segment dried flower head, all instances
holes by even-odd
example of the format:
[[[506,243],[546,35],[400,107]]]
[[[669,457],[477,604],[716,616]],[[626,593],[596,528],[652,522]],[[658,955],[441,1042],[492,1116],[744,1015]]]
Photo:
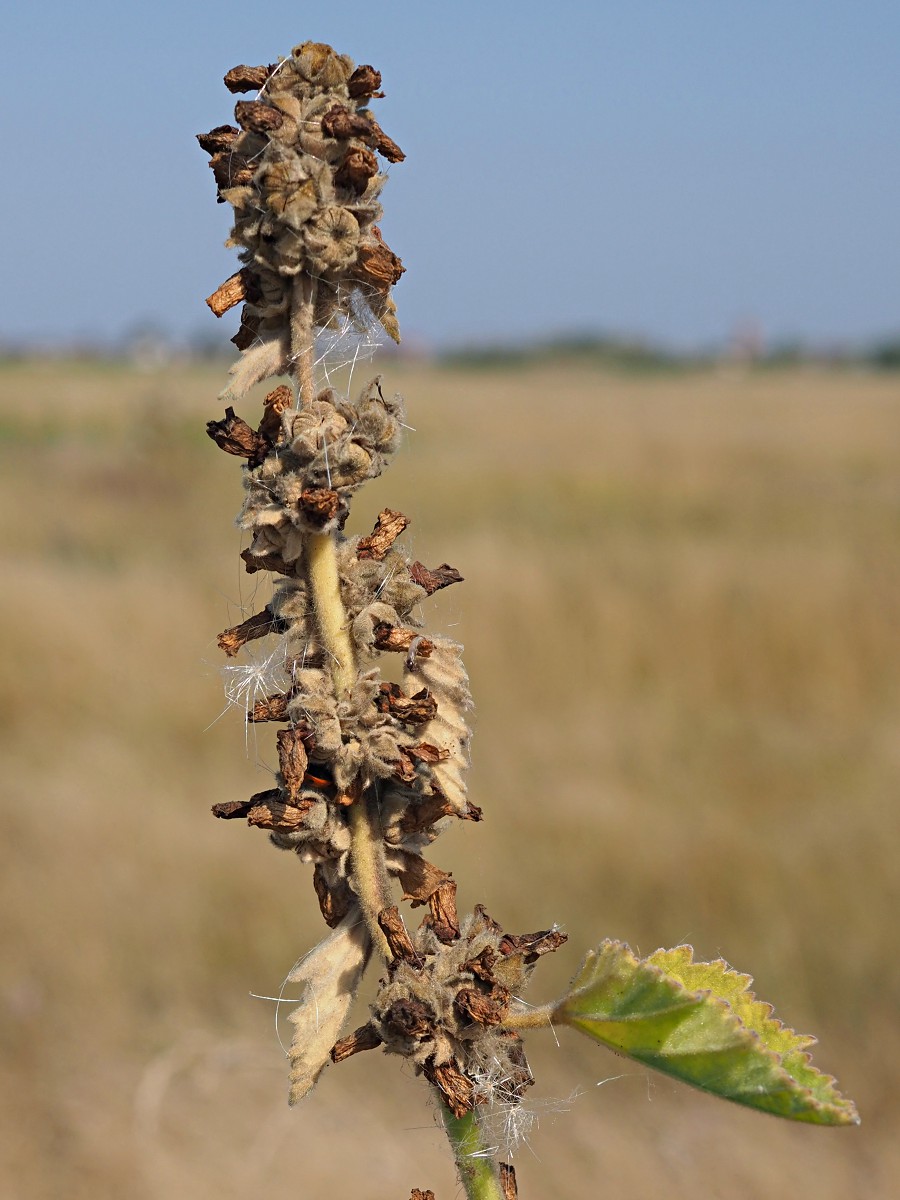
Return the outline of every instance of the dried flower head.
[[[432,914],[410,938],[396,908],[382,912],[380,919],[393,955],[371,1011],[371,1021],[335,1047],[333,1056],[337,1062],[350,1054],[382,1044],[386,1052],[406,1057],[437,1089],[448,1107],[458,1118],[493,1100],[500,1089],[504,1104],[517,1105],[533,1080],[518,1033],[504,1026],[513,1000],[522,996],[535,961],[543,954],[554,951],[567,940],[557,928],[526,935],[509,935],[480,907],[453,928]]]
[[[229,243],[241,249],[241,289],[232,286],[227,306],[245,300],[238,346],[246,349],[255,339],[290,344],[289,319],[292,291],[299,275],[316,280],[313,323],[324,328],[339,314],[358,321],[359,305],[351,297],[359,293],[392,338],[400,340],[390,289],[404,271],[399,259],[385,245],[376,224],[383,213],[378,198],[385,179],[377,154],[389,162],[401,162],[405,155],[383,131],[367,108],[381,77],[370,67],[355,68],[351,59],[320,43],[304,42],[274,67],[238,67],[227,73],[225,83],[232,92],[257,91],[255,100],[239,100],[235,107],[236,126],[219,126],[198,139],[209,154],[221,201],[231,204],[235,215]],[[209,299],[218,316],[225,310],[217,293]]]

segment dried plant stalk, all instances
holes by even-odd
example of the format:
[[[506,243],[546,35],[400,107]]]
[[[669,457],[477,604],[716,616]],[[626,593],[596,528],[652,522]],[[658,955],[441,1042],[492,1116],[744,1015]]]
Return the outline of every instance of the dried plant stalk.
[[[236,127],[220,126],[198,139],[210,155],[220,197],[235,209],[231,243],[239,247],[243,266],[207,300],[216,316],[243,302],[238,361],[224,393],[225,419],[209,422],[208,434],[223,450],[244,460],[246,498],[239,522],[252,539],[242,555],[248,571],[271,571],[276,578],[273,598],[263,611],[220,635],[221,649],[235,656],[250,639],[281,637],[291,688],[255,703],[247,719],[288,723],[279,737],[278,787],[250,799],[216,805],[217,817],[243,817],[315,867],[314,882],[324,918],[335,932],[297,968],[308,997],[294,1015],[291,1102],[308,1093],[327,1063],[374,1044],[410,1059],[462,1122],[476,1110],[483,1064],[498,1055],[524,1087],[529,1079],[517,1034],[496,1035],[497,1009],[489,1013],[477,995],[485,980],[459,967],[487,937],[497,949],[502,931],[484,916],[459,923],[452,878],[423,859],[423,852],[453,818],[479,818],[466,796],[470,695],[459,646],[445,638],[422,635],[416,610],[432,593],[462,578],[448,563],[431,570],[395,546],[409,519],[395,510],[384,510],[370,535],[344,534],[353,493],[381,472],[398,446],[403,409],[399,398],[386,399],[376,377],[354,401],[318,384],[315,371],[316,338],[325,327],[378,320],[390,336],[399,338],[391,289],[404,269],[377,229],[383,173],[377,157],[399,163],[404,155],[369,112],[369,101],[380,94],[380,74],[318,43],[303,43],[277,65],[233,68],[225,78],[230,90],[258,95],[235,106]],[[390,979],[363,1030],[342,1039],[343,1020],[372,947],[390,966]],[[502,1197],[499,1169],[487,1156],[474,1174],[467,1163],[478,1127],[474,1116],[467,1126],[448,1126],[475,1195]],[[257,428],[238,416],[234,408],[254,384],[279,375],[290,379],[270,392]],[[405,898],[427,909],[421,928],[410,936],[394,902],[393,879],[401,881]],[[380,680],[378,660],[394,652],[404,655],[403,685]],[[422,1021],[411,1042],[402,1015],[416,1001]]]
[[[217,803],[213,814],[266,830],[272,843],[313,865],[313,883],[328,933],[288,977],[304,987],[290,1050],[292,1104],[308,1095],[327,1066],[375,1046],[404,1059],[432,1086],[469,1200],[511,1200],[518,1193],[514,1168],[494,1161],[480,1115],[495,1100],[514,1114],[533,1081],[520,1035],[526,1029],[564,1022],[647,1064],[744,1103],[819,1123],[849,1123],[856,1112],[808,1063],[807,1041],[773,1020],[747,989],[749,980],[719,963],[695,963],[683,947],[639,961],[620,943],[607,942],[587,957],[569,992],[554,1004],[527,1008],[520,1000],[537,960],[567,940],[556,927],[531,934],[509,935],[480,907],[459,916],[453,877],[424,858],[426,849],[454,819],[478,821],[482,813],[466,795],[471,698],[460,646],[443,635],[421,633],[420,607],[433,593],[463,578],[446,562],[431,570],[397,546],[409,518],[386,508],[366,536],[345,533],[353,495],[386,468],[400,443],[404,407],[399,397],[386,398],[377,376],[352,400],[316,378],[316,338],[337,325],[369,331],[375,323],[400,340],[391,290],[404,268],[380,234],[382,162],[402,162],[403,154],[371,114],[368,103],[380,95],[381,75],[320,43],[304,42],[275,65],[234,67],[224,79],[231,92],[256,96],[236,102],[235,121],[200,136],[222,199],[235,211],[230,243],[239,248],[241,265],[206,301],[217,317],[242,302],[238,360],[221,398],[226,414],[206,429],[219,448],[243,461],[245,497],[239,521],[250,540],[241,556],[248,572],[271,572],[274,594],[263,610],[218,636],[224,654],[235,657],[249,641],[274,636],[286,686],[253,703],[246,720],[279,723],[277,785],[248,799]],[[387,966],[367,1023],[348,1035],[344,1029],[360,979],[374,951]],[[690,1066],[668,1047],[670,1013],[684,1011],[683,1031],[697,1027]],[[268,392],[256,426],[234,412],[254,385],[276,377],[288,379]],[[381,679],[379,665],[384,655],[403,655],[402,684]],[[418,927],[410,930],[394,898],[398,882],[405,902],[426,911]],[[740,1087],[746,1058],[752,1086]]]

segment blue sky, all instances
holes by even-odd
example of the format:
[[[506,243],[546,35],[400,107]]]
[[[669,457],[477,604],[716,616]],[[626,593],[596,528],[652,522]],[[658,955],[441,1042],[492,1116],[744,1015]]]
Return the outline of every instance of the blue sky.
[[[149,319],[173,335],[232,331],[207,314],[202,298],[234,269],[234,255],[222,247],[228,220],[193,134],[231,120],[234,101],[220,81],[233,64],[272,61],[302,39],[323,40],[382,71],[387,98],[374,106],[381,123],[408,154],[385,188],[385,235],[409,268],[396,292],[404,334],[434,344],[592,330],[643,334],[683,348],[721,340],[740,320],[755,319],[770,340],[851,341],[900,330],[900,70],[900,4],[895,0],[682,0],[414,3],[195,3],[166,0],[140,7],[100,0],[72,6],[52,0],[6,18],[3,82],[5,172],[0,339],[113,338]]]

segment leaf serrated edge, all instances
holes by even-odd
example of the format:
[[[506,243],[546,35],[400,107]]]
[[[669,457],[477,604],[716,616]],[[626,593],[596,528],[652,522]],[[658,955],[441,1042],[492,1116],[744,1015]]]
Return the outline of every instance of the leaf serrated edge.
[[[693,948],[685,943],[671,950],[660,949],[642,960],[623,941],[608,939],[586,954],[568,992],[554,1007],[554,1019],[578,1028],[603,1044],[602,1036],[581,1026],[578,1016],[566,1014],[567,1005],[601,981],[603,965],[622,963],[637,972],[647,971],[672,988],[672,995],[700,1005],[714,1003],[724,1024],[731,1025],[739,1037],[734,1049],[744,1047],[770,1063],[774,1086],[766,1095],[782,1093],[803,1100],[803,1108],[793,1113],[778,1113],[755,1100],[737,1095],[722,1097],[792,1119],[811,1122],[824,1115],[830,1124],[848,1125],[861,1123],[854,1103],[839,1092],[836,1079],[814,1067],[807,1047],[816,1043],[814,1036],[799,1034],[774,1015],[774,1007],[751,993],[752,977],[734,970],[722,957],[709,963],[693,960]],[[670,973],[659,962],[676,958],[686,967],[714,968],[714,978],[733,983],[724,996],[710,988],[691,988],[676,974]],[[649,1066],[710,1094],[720,1095],[712,1089],[665,1070],[665,1066],[647,1062]],[[656,1018],[677,1011],[681,1004],[657,1009]],[[791,1043],[779,1051],[769,1043],[786,1039]],[[640,1061],[644,1061],[609,1042],[609,1048]],[[629,1017],[615,1017],[609,1024],[628,1024]],[[740,1009],[753,1014],[751,1023],[743,1021]],[[739,1001],[738,1007],[731,1002],[729,994]],[[595,1019],[594,1025],[603,1024],[602,1019]]]
[[[708,968],[716,970],[718,979],[731,984],[729,988],[714,988],[714,994],[729,1003],[744,1026],[759,1033],[767,1047],[781,1054],[803,1050],[818,1043],[814,1035],[799,1033],[775,1016],[774,1006],[756,996],[751,990],[753,976],[736,970],[722,957],[708,962],[693,960],[693,947],[683,944],[671,950],[659,949],[646,958],[647,964],[661,967],[669,975],[668,964],[680,951],[676,977],[690,991],[708,990],[694,987],[686,976],[689,972],[683,968]],[[780,1041],[783,1036],[789,1043],[776,1047],[773,1042]]]

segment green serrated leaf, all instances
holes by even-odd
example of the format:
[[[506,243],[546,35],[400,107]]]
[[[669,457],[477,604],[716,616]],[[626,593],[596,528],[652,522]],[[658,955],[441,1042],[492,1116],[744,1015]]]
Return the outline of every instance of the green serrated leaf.
[[[607,940],[586,957],[567,994],[555,1007],[552,1020],[570,1025],[612,1049],[689,1084],[735,1102],[795,1120],[824,1125],[859,1124],[855,1105],[837,1091],[834,1079],[813,1068],[807,1049],[816,1039],[798,1034],[775,1018],[771,1006],[757,999],[749,989],[751,977],[732,970],[722,959],[710,963],[694,962],[690,945],[659,951],[640,961],[626,944]]]

